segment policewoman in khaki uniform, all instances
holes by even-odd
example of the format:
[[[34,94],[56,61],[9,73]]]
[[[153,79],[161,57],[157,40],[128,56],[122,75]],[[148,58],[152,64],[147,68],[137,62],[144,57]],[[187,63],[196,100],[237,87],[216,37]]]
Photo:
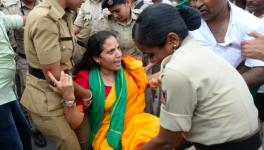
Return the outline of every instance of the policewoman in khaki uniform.
[[[80,145],[74,130],[72,130],[68,122],[66,121],[64,113],[70,110],[74,107],[75,97],[67,94],[60,95],[51,88],[50,80],[47,75],[47,71],[54,75],[56,79],[60,80],[61,71],[69,73],[73,66],[71,58],[74,50],[74,43],[72,30],[73,16],[70,10],[75,10],[80,7],[83,0],[43,0],[43,2],[38,5],[29,13],[27,22],[25,27],[24,38],[25,51],[29,67],[29,75],[27,76],[26,87],[22,96],[21,103],[27,110],[33,122],[38,129],[55,144],[57,150],[80,150]]]
[[[178,9],[169,5],[163,4],[156,4],[145,9],[140,15],[133,29],[133,38],[138,48],[151,56],[150,61],[154,63],[161,63],[161,69],[160,78],[164,99],[161,109],[160,116],[160,130],[158,136],[154,138],[148,143],[141,147],[139,150],[152,150],[175,149],[179,148],[185,140],[192,142],[198,150],[261,150],[261,141],[259,131],[258,113],[253,101],[253,98],[242,76],[230,65],[226,61],[215,54],[212,50],[202,46],[202,45],[188,36],[188,31],[192,31],[198,29],[201,24],[201,18],[199,12],[193,8],[186,6],[182,6]]]
[[[108,8],[108,9],[111,13],[109,16],[105,17],[104,23],[104,27],[105,29],[113,31],[117,33],[117,35],[123,55],[127,55],[130,54],[137,57],[138,58],[142,58],[143,56],[141,52],[137,50],[136,50],[134,42],[132,38],[132,28],[137,18],[137,17],[148,5],[146,4],[142,1],[133,1],[131,2],[127,0],[103,0],[102,5],[102,9]]]

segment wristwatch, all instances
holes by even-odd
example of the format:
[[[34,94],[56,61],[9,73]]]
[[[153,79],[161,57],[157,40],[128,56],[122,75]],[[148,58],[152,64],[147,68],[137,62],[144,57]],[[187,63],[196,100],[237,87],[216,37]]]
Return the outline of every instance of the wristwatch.
[[[73,100],[64,100],[63,102],[63,106],[66,107],[73,107],[75,104],[75,99]]]

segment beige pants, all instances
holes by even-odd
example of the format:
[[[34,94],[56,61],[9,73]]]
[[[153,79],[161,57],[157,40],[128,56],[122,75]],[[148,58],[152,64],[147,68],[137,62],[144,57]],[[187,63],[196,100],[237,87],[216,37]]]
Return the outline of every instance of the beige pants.
[[[54,144],[57,150],[81,150],[80,143],[79,145],[78,139],[75,133],[70,127],[63,115],[61,116],[39,116],[33,113],[29,112],[29,114],[35,126],[39,130]]]

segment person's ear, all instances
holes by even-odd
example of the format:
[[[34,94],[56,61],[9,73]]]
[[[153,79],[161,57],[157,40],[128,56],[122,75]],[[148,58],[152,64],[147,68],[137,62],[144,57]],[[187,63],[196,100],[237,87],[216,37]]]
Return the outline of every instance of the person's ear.
[[[167,37],[166,44],[168,44],[174,52],[175,48],[176,50],[180,45],[180,40],[179,36],[175,33],[173,32],[171,32],[167,34]]]
[[[94,61],[98,64],[100,64],[100,62],[99,58],[94,56],[95,57],[92,57]]]

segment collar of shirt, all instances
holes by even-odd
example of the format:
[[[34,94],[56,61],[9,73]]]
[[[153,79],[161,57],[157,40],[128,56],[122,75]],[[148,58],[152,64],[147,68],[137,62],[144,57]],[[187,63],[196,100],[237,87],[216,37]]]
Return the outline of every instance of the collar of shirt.
[[[230,9],[230,14],[228,27],[225,37],[225,43],[218,43],[222,46],[229,46],[231,44],[232,40],[229,35],[232,34],[232,30],[234,26],[236,21],[234,20],[238,17],[235,16],[234,10],[235,12],[234,4],[228,1],[228,5]],[[222,44],[224,45],[221,45]]]
[[[218,44],[222,46],[222,47],[226,47],[230,45],[232,39],[230,39],[228,35],[232,32],[232,29],[235,24],[235,19],[236,17],[234,15],[234,7],[232,3],[228,2],[228,3],[230,10],[230,15],[229,19],[228,28],[226,34],[225,33],[224,43],[217,43],[217,41],[216,41],[214,36],[210,30],[206,22],[202,19],[202,23],[201,27],[203,27],[202,31],[206,30],[209,31],[205,33],[207,37],[207,41],[208,40],[212,42],[216,45]]]
[[[239,20],[236,20],[236,18],[239,18],[234,15],[238,15],[237,8],[232,3],[228,2],[228,5],[230,9],[230,14],[228,26],[227,31],[224,38],[224,42],[222,43],[218,43],[215,38],[213,34],[209,28],[206,22],[202,19],[202,23],[200,28],[199,29],[192,32],[190,32],[190,35],[196,39],[197,41],[201,42],[202,45],[208,47],[218,54],[219,55],[226,59],[231,65],[235,67],[239,65],[244,58],[241,56],[240,47],[240,41],[243,37],[244,36],[241,32],[234,29],[236,24]]]

